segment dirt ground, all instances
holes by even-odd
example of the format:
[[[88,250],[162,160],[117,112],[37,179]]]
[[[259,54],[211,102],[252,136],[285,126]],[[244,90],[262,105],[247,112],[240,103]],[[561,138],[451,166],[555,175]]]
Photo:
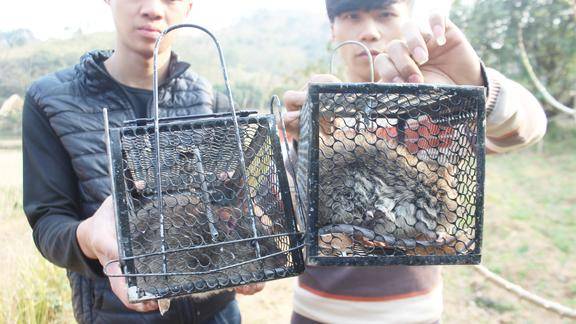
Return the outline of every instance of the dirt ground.
[[[566,153],[558,155],[526,152],[488,159],[483,255],[483,264],[495,272],[541,296],[573,308],[576,307],[576,244],[574,240],[576,229],[576,154]],[[42,259],[33,243],[30,229],[22,212],[21,165],[21,153],[15,149],[0,150],[0,236],[4,245],[0,252],[0,317],[0,323],[72,323],[69,291],[63,270],[52,266]],[[445,307],[443,323],[571,323],[565,319],[520,300],[504,290],[491,284],[469,266],[445,266],[443,270]],[[267,283],[264,291],[254,296],[239,296],[244,323],[289,323],[292,306],[292,289],[295,278]]]

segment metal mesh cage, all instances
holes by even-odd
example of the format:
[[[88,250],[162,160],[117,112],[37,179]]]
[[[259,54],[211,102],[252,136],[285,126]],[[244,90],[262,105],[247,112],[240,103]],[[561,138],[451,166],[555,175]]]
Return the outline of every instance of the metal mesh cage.
[[[366,84],[314,84],[310,86],[307,100],[301,114],[298,154],[298,185],[308,217],[307,262],[314,265],[377,265],[392,264],[415,265],[440,264],[472,264],[480,262],[482,230],[484,169],[484,89],[479,87],[466,87],[411,85]]]
[[[224,288],[243,284],[293,276],[303,271],[303,261],[285,173],[274,118],[270,115],[249,116],[242,113],[238,120],[246,164],[246,184],[240,163],[232,116],[209,117],[203,116],[197,119],[162,123],[160,129],[162,200],[162,217],[158,211],[156,184],[155,139],[153,126],[129,125],[110,131],[112,165],[114,174],[122,271],[128,278],[132,301],[154,298],[163,298]]]
[[[197,25],[183,24],[170,27],[157,39],[154,55],[154,118],[149,120],[130,121],[118,128],[108,129],[107,111],[104,112],[116,218],[120,266],[128,284],[128,297],[131,302],[173,297],[210,291],[297,275],[304,270],[302,234],[297,228],[274,115],[254,115],[254,111],[236,113],[222,52],[216,38],[207,30]],[[159,119],[158,106],[158,78],[157,61],[159,44],[165,34],[182,27],[192,27],[206,32],[213,40],[217,47],[232,113]]]

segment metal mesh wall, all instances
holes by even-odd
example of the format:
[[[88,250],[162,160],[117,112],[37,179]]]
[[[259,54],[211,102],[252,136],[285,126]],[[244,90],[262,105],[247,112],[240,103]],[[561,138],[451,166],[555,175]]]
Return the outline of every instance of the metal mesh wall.
[[[372,84],[316,84],[310,86],[308,98],[301,116],[298,170],[298,184],[304,197],[304,207],[308,214],[308,263],[324,265],[431,264],[478,263],[480,259],[482,224],[484,168],[484,89],[475,87],[385,85]]]
[[[163,123],[160,128],[162,204],[162,213],[159,213],[156,181],[155,138],[153,126],[128,126],[110,131],[121,256],[120,260],[124,273],[128,278],[132,301],[154,298],[164,298],[225,288],[250,283],[293,276],[303,271],[303,259],[300,247],[301,239],[297,231],[274,118],[270,115],[238,118],[246,169],[246,178],[239,162],[239,153],[232,117],[204,118],[196,120]]]

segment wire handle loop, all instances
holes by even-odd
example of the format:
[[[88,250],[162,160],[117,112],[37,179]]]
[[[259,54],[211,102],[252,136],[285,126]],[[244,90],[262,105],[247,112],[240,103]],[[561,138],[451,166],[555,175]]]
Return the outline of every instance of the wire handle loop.
[[[368,56],[370,68],[370,74],[371,82],[373,83],[375,82],[375,78],[374,59],[372,54],[369,48],[364,44],[360,42],[356,41],[348,40],[350,41],[345,41],[338,44],[337,44],[332,53],[332,55],[330,63],[330,74],[334,74],[334,61],[338,51],[341,48],[348,45],[356,45],[362,47],[365,52]]]
[[[155,177],[157,193],[157,207],[160,217],[160,234],[162,241],[161,251],[165,252],[166,249],[164,239],[164,219],[162,201],[162,193],[161,174],[159,121],[158,74],[158,53],[161,42],[165,35],[172,31],[182,28],[194,28],[202,31],[210,36],[215,45],[217,50],[222,71],[229,103],[232,113],[235,130],[235,135],[238,146],[239,154],[239,162],[244,186],[248,186],[248,180],[245,159],[236,111],[223,52],[220,44],[212,32],[201,26],[193,24],[178,24],[169,27],[160,34],[156,41],[154,49],[153,84],[153,102],[155,146],[156,146],[155,155],[157,170]],[[249,191],[245,187],[246,202],[247,200],[249,214],[252,219],[252,230],[255,238],[258,237],[253,206],[249,195]],[[260,258],[260,246],[256,241],[256,256]]]

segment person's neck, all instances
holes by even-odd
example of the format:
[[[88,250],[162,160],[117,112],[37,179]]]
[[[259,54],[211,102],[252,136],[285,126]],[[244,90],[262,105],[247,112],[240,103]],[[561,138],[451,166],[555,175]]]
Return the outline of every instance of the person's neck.
[[[108,72],[115,80],[124,85],[135,88],[152,90],[153,86],[153,57],[144,57],[137,53],[124,49],[121,47],[117,47],[112,56],[105,61],[104,64]],[[168,76],[168,70],[171,52],[167,50],[158,55],[158,84],[162,83]]]

